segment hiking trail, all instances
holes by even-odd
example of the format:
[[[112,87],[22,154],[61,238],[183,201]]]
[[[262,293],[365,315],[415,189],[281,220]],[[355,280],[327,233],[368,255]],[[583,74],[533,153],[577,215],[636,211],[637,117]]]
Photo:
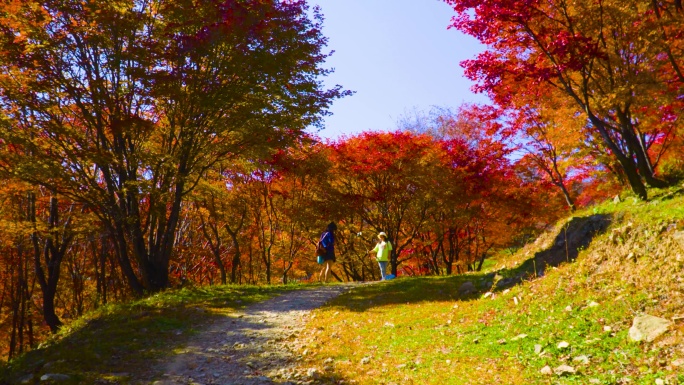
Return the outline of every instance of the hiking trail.
[[[164,363],[153,371],[163,373],[162,379],[147,383],[154,385],[263,385],[271,384],[292,385],[316,384],[317,372],[298,368],[298,339],[310,316],[310,312],[361,283],[345,283],[338,285],[325,285],[307,289],[290,291],[265,301],[254,304],[235,314],[224,317],[198,332],[178,354],[174,355],[171,361]]]

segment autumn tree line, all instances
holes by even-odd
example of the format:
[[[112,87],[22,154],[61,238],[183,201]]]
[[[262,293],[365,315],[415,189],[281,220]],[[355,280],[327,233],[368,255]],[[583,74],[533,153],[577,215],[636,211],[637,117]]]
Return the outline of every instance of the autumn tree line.
[[[327,90],[323,85],[326,38],[321,33],[322,16],[303,1],[248,0],[172,1],[163,0],[53,1],[19,1],[0,3],[0,223],[0,327],[2,352],[10,358],[32,347],[67,321],[97,307],[174,287],[221,284],[269,284],[311,280],[318,268],[313,249],[327,223],[338,223],[334,275],[339,280],[378,280],[377,266],[367,253],[380,230],[386,232],[394,247],[390,262],[392,273],[400,275],[453,274],[480,269],[488,255],[523,244],[565,213],[615,195],[626,187],[645,201],[648,188],[670,185],[684,173],[681,115],[682,99],[682,8],[680,2],[610,2],[468,1],[446,0],[457,11],[453,26],[485,42],[488,50],[463,64],[477,90],[489,94],[492,104],[439,108],[401,118],[393,132],[367,132],[326,142],[306,129],[319,127],[332,101],[351,94],[338,86]]]

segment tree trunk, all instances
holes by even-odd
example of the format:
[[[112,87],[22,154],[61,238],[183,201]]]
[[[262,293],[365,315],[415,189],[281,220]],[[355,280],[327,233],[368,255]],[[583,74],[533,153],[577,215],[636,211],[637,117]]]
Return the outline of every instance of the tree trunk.
[[[398,257],[394,249],[390,253],[390,258],[391,274],[396,276],[397,275],[398,267]]]
[[[575,212],[576,208],[574,201],[570,195],[565,183],[565,179],[558,168],[558,166],[555,149],[554,149],[552,163],[553,161],[553,171],[548,170],[553,182],[555,179],[555,183],[561,190],[568,206],[571,212]]]
[[[92,258],[92,261],[95,273],[96,283],[96,295],[95,307],[98,307],[103,297],[104,286],[105,280],[103,272],[104,272],[103,266],[104,262],[101,257],[100,253],[98,253],[98,248],[94,236],[90,235],[88,239],[89,244]],[[104,242],[102,242],[102,246],[104,247]]]
[[[629,183],[632,190],[640,199],[644,201],[648,199],[648,195],[645,186],[634,165],[630,160],[623,157],[618,158],[622,166]]]
[[[57,232],[51,231],[57,227],[59,219],[58,199],[53,195],[50,200],[48,227],[51,230],[45,241],[42,253],[39,246],[39,237],[37,231],[31,235],[34,251],[34,267],[37,280],[41,289],[43,302],[42,305],[43,316],[45,321],[52,333],[56,333],[63,324],[56,314],[54,302],[58,285],[62,260],[66,250],[66,246],[71,240],[67,237],[63,237],[62,243],[51,237],[58,237]],[[35,194],[29,192],[29,214],[30,220],[35,226],[36,220]],[[41,254],[46,264],[47,274],[43,268],[41,260]],[[69,227],[67,223],[64,227]]]
[[[285,267],[285,263],[287,262],[283,262],[284,267],[283,265],[282,282],[283,284],[287,284],[288,283],[288,279],[287,275],[294,263],[292,259],[291,259],[287,265],[287,267]]]
[[[453,264],[458,258],[460,251],[460,245],[458,241],[458,233],[457,228],[451,228],[448,230],[448,234],[449,250],[447,251],[443,249],[443,256],[444,262],[446,266],[446,275],[451,276],[453,273]]]
[[[198,213],[201,223],[201,230],[211,249],[215,264],[216,264],[219,269],[221,278],[221,283],[226,286],[227,283],[227,274],[226,269],[221,258],[222,241],[216,224],[206,223],[201,214]],[[207,226],[211,230],[211,234],[207,228]]]
[[[101,271],[97,274],[100,278],[101,282],[101,301],[103,305],[106,305],[108,300],[107,294],[106,267],[107,258],[108,250],[107,246],[109,241],[105,237],[101,237],[101,242],[102,242],[99,255],[100,267]]]
[[[246,210],[243,210],[239,224],[235,230],[234,230],[228,225],[225,226],[226,230],[230,236],[233,244],[233,247],[235,251],[232,259],[231,274],[231,283],[237,283],[237,276],[241,261],[241,255],[240,246],[238,238],[238,233],[244,224],[244,220],[246,215]]]
[[[560,185],[559,186],[561,190],[566,201],[566,203],[568,207],[571,212],[575,212],[576,211],[576,207],[574,202],[569,193],[564,183],[560,183]]]
[[[647,184],[652,187],[660,188],[667,187],[667,183],[665,181],[655,178],[653,169],[652,169],[650,160],[648,157],[647,150],[638,138],[636,134],[631,120],[627,113],[618,110],[617,114],[620,122],[622,136],[627,144],[628,148],[633,152],[636,158],[636,167]]]
[[[124,232],[120,225],[117,223],[115,227],[111,227],[109,231],[113,234],[113,239],[115,243],[115,253],[121,269],[128,283],[128,284],[137,296],[142,296],[144,293],[144,288],[133,270],[128,254],[128,246]]]
[[[269,286],[271,283],[271,262],[270,247],[267,248],[269,249],[263,250],[262,254],[262,258],[264,262],[266,271],[266,282]]]
[[[392,250],[390,252],[390,260],[391,274],[395,276],[397,275],[398,267],[398,262],[397,243],[395,243],[395,239],[393,238],[390,239],[388,236],[388,242],[390,242],[392,246]]]
[[[340,282],[344,282],[342,278],[340,278],[331,268],[330,273],[331,275]]]
[[[640,199],[647,200],[648,195],[645,186],[638,173],[633,160],[625,155],[617,146],[610,137],[603,122],[591,113],[589,113],[590,120],[600,133],[605,143],[612,152],[622,167],[632,190]]]
[[[483,264],[486,258],[486,252],[483,252],[480,258],[479,262],[475,271],[479,272],[480,271],[481,271]]]
[[[220,249],[218,249],[214,252],[214,256],[215,262],[219,268],[221,277],[221,281],[222,285],[226,285],[227,283],[227,272],[225,267],[222,262],[220,253]]]
[[[231,283],[237,283],[237,276],[240,265],[241,259],[241,254],[239,248],[239,246],[235,240],[233,240],[235,249],[235,252],[232,259],[231,276]]]
[[[154,249],[150,251],[151,257],[152,277],[150,291],[157,292],[169,287],[169,263],[173,252],[173,248],[182,206],[183,194],[185,187],[185,179],[187,176],[186,164],[182,160],[178,170],[179,177],[174,187],[174,199],[167,219],[163,213],[162,216],[164,225],[159,227],[157,235],[161,235],[161,239],[157,242],[155,242]]]

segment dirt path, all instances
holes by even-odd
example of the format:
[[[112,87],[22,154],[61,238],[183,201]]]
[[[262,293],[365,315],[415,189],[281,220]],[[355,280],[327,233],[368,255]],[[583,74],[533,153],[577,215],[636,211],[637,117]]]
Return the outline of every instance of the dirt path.
[[[358,284],[350,283],[341,285],[318,286],[311,289],[292,291],[266,301],[250,306],[236,317],[227,317],[214,324],[194,337],[185,349],[162,369],[164,375],[162,380],[155,381],[152,385],[217,385],[315,384],[315,373],[299,370],[297,366],[296,340],[303,329],[311,311]]]

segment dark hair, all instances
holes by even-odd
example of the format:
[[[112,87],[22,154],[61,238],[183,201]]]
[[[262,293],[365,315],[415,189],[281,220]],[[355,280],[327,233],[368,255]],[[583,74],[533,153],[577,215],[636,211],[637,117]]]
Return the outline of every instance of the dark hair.
[[[336,231],[337,229],[336,223],[332,222],[331,223],[327,225],[327,231]]]

